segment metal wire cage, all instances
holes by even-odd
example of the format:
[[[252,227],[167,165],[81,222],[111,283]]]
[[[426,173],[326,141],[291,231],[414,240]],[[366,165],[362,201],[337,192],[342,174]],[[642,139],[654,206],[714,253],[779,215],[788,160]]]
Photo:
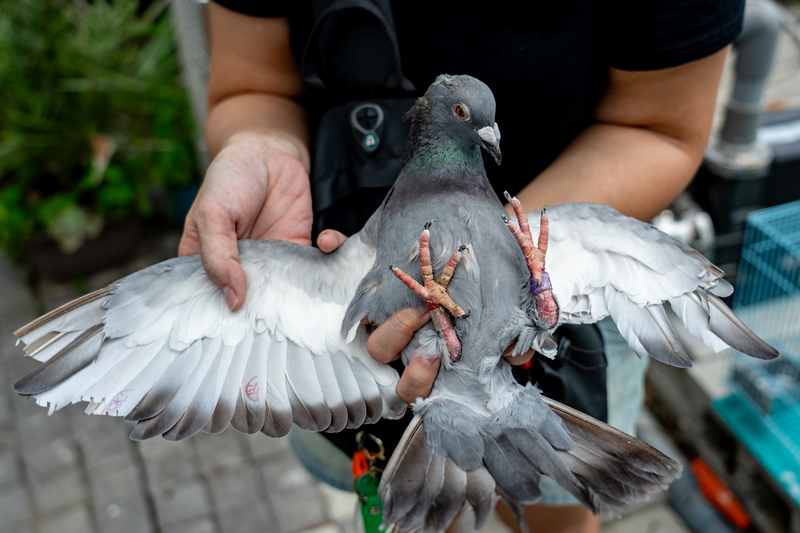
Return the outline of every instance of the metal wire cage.
[[[800,200],[755,212],[748,217],[734,297],[733,306],[739,316],[756,331],[788,357],[795,359],[799,356],[800,338]]]
[[[753,213],[748,217],[733,303],[736,314],[757,333],[782,352],[779,359],[767,362],[759,361],[739,354],[734,363],[731,382],[733,391],[742,398],[776,441],[800,463],[800,200]]]

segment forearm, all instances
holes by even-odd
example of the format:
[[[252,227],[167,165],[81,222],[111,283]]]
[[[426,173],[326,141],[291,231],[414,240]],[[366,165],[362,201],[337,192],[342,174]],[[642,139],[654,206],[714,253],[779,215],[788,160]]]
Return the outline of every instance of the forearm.
[[[606,204],[629,216],[648,221],[668,205],[690,182],[702,158],[702,150],[649,129],[599,123],[590,126],[579,135],[551,165],[517,195],[527,210],[538,210],[544,205],[555,205],[570,202],[590,202]]]
[[[569,202],[595,202],[609,205],[626,215],[649,221],[672,201],[689,183],[701,162],[710,131],[718,85],[727,52],[726,48],[707,57],[675,67],[660,70],[635,72],[610,69],[607,89],[594,110],[595,124],[591,125],[572,141],[557,159],[517,195],[527,209],[540,209],[544,204],[553,205]]]
[[[303,164],[306,170],[310,169],[309,140],[306,111],[300,104],[290,98],[262,93],[244,93],[225,98],[210,107],[206,128],[206,141],[213,157],[233,139],[246,134],[256,134],[261,136],[268,145],[296,156]]]
[[[309,139],[306,110],[298,103],[305,90],[289,44],[289,21],[285,18],[261,18],[242,15],[211,2],[209,6],[209,25],[211,41],[211,62],[208,87],[209,114],[206,126],[206,139],[211,156],[216,156],[232,139],[244,134],[257,134],[271,146],[296,156],[308,171],[310,164],[308,151]]]

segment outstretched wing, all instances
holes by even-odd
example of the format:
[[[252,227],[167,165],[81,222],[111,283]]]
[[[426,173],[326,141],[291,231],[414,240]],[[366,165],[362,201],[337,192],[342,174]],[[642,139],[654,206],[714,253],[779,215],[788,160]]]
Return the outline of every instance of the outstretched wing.
[[[339,331],[343,315],[359,281],[374,260],[375,250],[360,234],[348,240],[337,252],[327,255],[308,247],[280,241],[240,241],[240,261],[248,280],[247,300],[239,311],[229,311],[222,291],[208,279],[198,256],[171,259],[138,272],[48,314],[15,332],[26,345],[25,351],[43,364],[13,385],[19,393],[34,396],[39,405],[49,405],[51,412],[69,403],[88,401],[87,413],[121,416],[137,423],[130,437],[141,440],[161,434],[174,441],[202,431],[220,432],[230,425],[242,432],[282,436],[290,432],[293,422],[306,430],[334,432],[402,414],[406,405],[394,394],[398,376],[393,368],[373,361],[367,353],[364,327],[351,332],[352,339],[343,339]]]
[[[592,323],[610,315],[633,350],[641,357],[649,354],[656,359],[675,366],[687,367],[692,365],[670,324],[662,304],[668,302],[690,332],[716,351],[731,347],[758,358],[773,359],[779,352],[751,332],[720,299],[730,294],[734,288],[722,278],[723,272],[696,251],[650,225],[622,215],[606,205],[575,203],[561,205],[548,209],[550,232],[545,268],[549,274],[560,313],[559,323]],[[530,213],[529,218],[535,236],[539,219],[538,213]]]

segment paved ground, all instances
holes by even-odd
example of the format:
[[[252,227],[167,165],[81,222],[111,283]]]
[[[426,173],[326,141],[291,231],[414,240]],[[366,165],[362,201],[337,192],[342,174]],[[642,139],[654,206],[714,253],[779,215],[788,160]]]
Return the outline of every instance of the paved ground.
[[[85,285],[38,283],[35,297],[24,281],[23,274],[0,255],[0,531],[51,533],[234,533],[279,532],[352,533],[355,496],[327,487],[311,478],[295,459],[286,440],[240,434],[230,429],[218,435],[202,434],[175,444],[159,438],[137,443],[127,439],[133,425],[121,420],[83,414],[84,404],[69,406],[48,417],[45,409],[17,395],[10,387],[14,380],[37,366],[15,346],[13,331],[44,312],[133,271],[170,256],[177,246],[177,234],[148,240],[143,253],[124,268],[107,271],[90,278]],[[666,504],[660,503],[606,527],[609,533],[681,531],[680,521]],[[502,533],[509,531],[495,519],[483,531]],[[463,530],[471,529],[465,520]]]

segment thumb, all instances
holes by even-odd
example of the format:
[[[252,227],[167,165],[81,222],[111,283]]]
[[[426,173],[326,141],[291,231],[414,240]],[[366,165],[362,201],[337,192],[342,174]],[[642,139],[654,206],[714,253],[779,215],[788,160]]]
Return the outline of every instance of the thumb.
[[[415,402],[418,398],[425,398],[430,394],[440,366],[440,359],[437,355],[425,353],[423,349],[419,348],[414,354],[405,369],[396,388],[396,393],[406,404],[410,405]]]
[[[331,253],[340,247],[348,238],[343,234],[335,230],[325,230],[317,237],[317,245],[322,252]]]

